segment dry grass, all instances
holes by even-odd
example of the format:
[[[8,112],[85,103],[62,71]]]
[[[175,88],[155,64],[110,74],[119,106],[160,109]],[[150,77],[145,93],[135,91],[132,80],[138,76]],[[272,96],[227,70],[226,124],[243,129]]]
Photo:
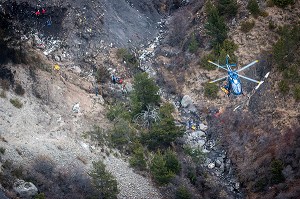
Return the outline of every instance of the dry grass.
[[[7,97],[6,94],[5,90],[2,90],[0,94],[1,99],[2,98],[6,98]]]
[[[254,26],[255,25],[255,21],[251,20],[252,21],[246,21],[241,23],[241,31],[245,33],[249,32]]]
[[[11,104],[15,107],[20,109],[21,108],[23,107],[23,104],[20,100],[16,99],[10,99]]]
[[[81,161],[82,163],[86,165],[88,162],[86,158],[81,156],[77,156],[77,159]]]

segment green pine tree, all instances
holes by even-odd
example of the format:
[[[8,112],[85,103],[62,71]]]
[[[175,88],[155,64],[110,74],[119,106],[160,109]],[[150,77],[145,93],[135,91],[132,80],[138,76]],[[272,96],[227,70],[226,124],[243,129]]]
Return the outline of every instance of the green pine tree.
[[[188,199],[192,198],[192,197],[189,191],[186,187],[182,186],[181,186],[177,189],[176,194],[176,199]]]
[[[181,170],[181,166],[179,160],[178,161],[176,153],[169,148],[165,153],[164,155],[166,162],[166,167],[171,171],[176,174],[179,174]]]
[[[175,141],[176,139],[177,138],[182,136],[183,132],[180,128],[175,125],[174,120],[173,118],[163,118],[160,122],[154,125],[150,131],[143,134],[141,139],[144,143],[148,145],[149,149],[153,150],[159,148],[166,148],[170,146],[171,142]]]
[[[156,152],[151,162],[150,169],[151,172],[154,178],[158,183],[158,184],[163,185],[169,183],[171,179],[176,175],[166,167],[166,161],[163,154],[159,151]]]
[[[293,4],[294,2],[294,0],[273,0],[274,4],[279,7],[283,8],[290,4]]]
[[[223,43],[223,42],[227,37],[228,28],[225,23],[223,17],[220,16],[218,11],[216,7],[209,2],[208,3],[206,9],[208,13],[208,17],[207,22],[205,25],[206,31],[207,29],[207,34],[212,37],[212,46],[214,47]]]
[[[237,13],[238,9],[237,1],[235,0],[218,0],[217,8],[219,13],[221,14],[219,15],[223,15],[230,18],[233,17],[235,17]]]
[[[134,148],[133,150],[133,154],[129,161],[129,162],[131,166],[142,170],[146,169],[147,165],[145,158],[143,146],[140,144],[142,143],[136,142],[133,147]]]
[[[257,2],[257,0],[249,0],[247,7],[247,8],[251,13],[253,16],[257,17],[260,13],[261,12],[259,6]]]
[[[93,170],[88,174],[91,176],[92,180],[92,182],[95,187],[99,192],[100,194],[100,198],[111,199],[116,199],[119,192],[117,185],[117,182],[114,176],[105,169],[105,165],[100,161],[96,162],[93,162]]]
[[[160,97],[158,93],[159,89],[159,88],[155,83],[155,82],[151,77],[150,79],[147,73],[138,73],[134,78],[133,85],[134,91],[132,92],[131,99],[132,109],[133,115],[139,114],[142,110],[146,110],[148,104],[149,105],[157,105],[160,101]]]
[[[191,40],[188,48],[191,53],[196,53],[198,49],[199,45],[198,41],[196,39],[195,34],[192,34]]]

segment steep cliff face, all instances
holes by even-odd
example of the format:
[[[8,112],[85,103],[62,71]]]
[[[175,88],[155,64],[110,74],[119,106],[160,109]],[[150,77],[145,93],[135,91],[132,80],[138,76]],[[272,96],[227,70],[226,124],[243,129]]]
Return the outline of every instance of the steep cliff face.
[[[38,1],[21,0],[17,1],[1,1],[0,14],[0,74],[1,82],[0,115],[1,119],[0,138],[1,146],[7,150],[2,157],[2,166],[6,172],[16,171],[12,176],[7,173],[0,176],[2,186],[9,189],[18,174],[18,164],[24,165],[23,175],[29,180],[35,179],[39,183],[41,190],[48,195],[70,197],[79,195],[83,197],[92,189],[86,176],[86,171],[90,169],[92,161],[103,158],[109,169],[118,179],[121,189],[120,198],[160,198],[164,197],[148,178],[133,172],[122,159],[107,155],[110,149],[99,146],[84,139],[86,132],[92,131],[92,126],[96,124],[105,130],[111,127],[110,123],[105,117],[107,106],[102,96],[95,96],[95,79],[92,71],[103,66],[116,70],[130,81],[131,76],[121,60],[116,56],[118,48],[141,50],[160,33],[159,47],[153,48],[152,44],[146,51],[154,54],[149,64],[156,70],[157,83],[164,89],[167,98],[174,101],[184,95],[188,95],[192,98],[201,118],[207,118],[210,128],[206,135],[216,140],[218,151],[228,151],[226,159],[230,159],[241,184],[240,189],[248,198],[295,198],[299,195],[299,103],[293,99],[292,94],[285,96],[278,92],[278,85],[283,75],[276,67],[272,55],[272,47],[279,37],[279,26],[296,23],[299,17],[299,2],[288,8],[267,7],[263,0],[259,5],[270,15],[254,18],[246,8],[246,2],[238,2],[239,8],[235,19],[225,20],[229,28],[229,38],[237,44],[238,48],[235,52],[240,66],[256,59],[261,61],[245,74],[258,79],[271,70],[271,76],[249,100],[243,97],[227,98],[220,91],[217,99],[209,99],[204,96],[204,85],[208,80],[221,75],[220,71],[208,71],[202,68],[201,57],[211,51],[210,40],[204,27],[207,19],[205,8],[205,1],[138,0],[60,1],[56,0],[42,1],[39,8]],[[215,194],[213,189],[219,186],[218,178],[199,179],[197,186],[190,185],[196,196],[207,198],[211,196],[229,198],[225,188]],[[106,81],[99,91],[103,96],[112,95],[112,100],[124,99],[120,88],[110,84]],[[241,24],[246,21],[256,21],[253,29],[246,33],[241,31]],[[254,85],[244,82],[244,88],[247,93],[252,91]],[[197,40],[198,48],[192,52],[190,45],[193,40]],[[245,101],[249,105],[237,111],[232,110]],[[38,16],[34,13],[42,7],[46,9],[46,13]],[[213,109],[220,109],[219,119],[209,111]],[[72,109],[79,101],[80,113],[76,113]],[[54,64],[60,64],[60,73],[53,70]],[[20,110],[15,107],[17,100],[24,106]],[[270,21],[276,26],[275,30],[270,28]],[[74,178],[74,173],[80,173],[80,178]],[[195,171],[202,177],[203,170]],[[191,160],[182,157],[186,164]],[[41,169],[40,165],[45,166],[46,170]],[[18,85],[25,90],[24,94]],[[52,191],[46,188],[54,187]],[[111,151],[118,155],[118,151]],[[66,177],[63,181],[60,176]]]
[[[92,196],[95,191],[87,174],[91,167],[92,162],[100,159],[105,162],[109,171],[118,178],[120,193],[119,198],[163,198],[159,192],[148,178],[135,173],[123,159],[112,156],[112,152],[119,157],[118,151],[114,152],[105,147],[101,147],[85,138],[87,132],[93,131],[93,126],[97,125],[106,130],[110,128],[110,122],[105,118],[106,111],[105,102],[101,95],[94,94],[95,79],[90,72],[104,62],[110,62],[110,54],[116,55],[113,47],[124,47],[133,46],[130,41],[135,41],[134,45],[145,44],[155,36],[157,23],[162,17],[151,4],[145,1],[149,7],[142,11],[144,4],[139,3],[136,7],[125,1],[41,1],[40,6],[37,1],[1,1],[0,12],[0,43],[1,51],[0,55],[1,101],[0,110],[1,166],[0,183],[9,198],[17,198],[16,193],[11,189],[17,177],[30,181],[34,181],[39,190],[45,193],[47,198],[84,198]],[[60,71],[53,70],[54,64],[59,64]],[[47,12],[36,15],[37,9],[41,12],[43,7]],[[73,110],[74,105],[79,106],[79,111]],[[100,62],[94,61],[95,56]],[[12,172],[18,170],[18,174]]]

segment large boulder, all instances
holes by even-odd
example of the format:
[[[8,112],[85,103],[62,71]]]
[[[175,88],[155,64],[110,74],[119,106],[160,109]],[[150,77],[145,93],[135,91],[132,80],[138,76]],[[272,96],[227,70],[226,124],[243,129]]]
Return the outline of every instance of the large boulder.
[[[30,182],[26,182],[23,180],[17,180],[14,184],[13,186],[13,190],[16,192],[19,197],[24,198],[31,198],[38,193],[38,190],[34,184]]]
[[[185,108],[186,108],[192,105],[193,103],[192,98],[188,95],[186,95],[182,98],[181,103],[182,107]]]
[[[133,88],[132,84],[128,82],[128,83],[125,84],[125,88],[128,93],[131,92],[132,92]]]
[[[206,131],[208,128],[208,126],[202,123],[199,125],[200,130],[202,131]]]

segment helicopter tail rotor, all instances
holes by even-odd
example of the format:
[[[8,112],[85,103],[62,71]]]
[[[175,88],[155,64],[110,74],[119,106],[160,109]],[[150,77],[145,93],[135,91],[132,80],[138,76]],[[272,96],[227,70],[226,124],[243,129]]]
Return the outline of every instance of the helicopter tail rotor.
[[[255,88],[256,91],[264,82],[265,81],[260,81],[256,87]],[[264,79],[268,78],[268,77],[270,73],[269,71],[264,77]]]
[[[263,82],[264,84],[264,81],[260,81],[256,87],[255,88],[256,91],[262,84]]]

